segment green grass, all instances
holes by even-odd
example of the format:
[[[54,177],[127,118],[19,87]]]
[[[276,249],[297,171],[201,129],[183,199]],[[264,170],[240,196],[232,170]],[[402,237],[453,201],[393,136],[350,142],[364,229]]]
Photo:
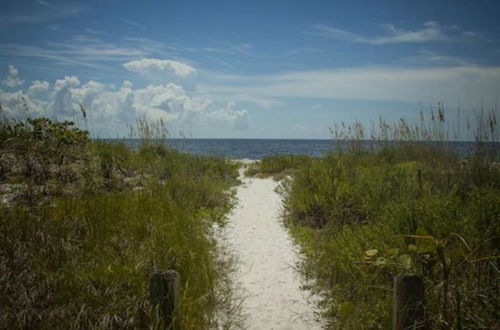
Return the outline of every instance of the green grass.
[[[376,154],[330,155],[297,172],[289,187],[285,204],[286,221],[307,258],[304,267],[305,272],[314,277],[326,293],[327,314],[333,327],[351,328],[384,329],[390,326],[392,297],[391,286],[393,277],[400,273],[415,273],[424,276],[426,282],[427,314],[433,328],[489,328],[495,324],[498,294],[496,287],[499,227],[500,223],[500,170],[495,165],[476,164],[471,160],[465,165],[451,158],[440,166],[433,161],[419,161],[412,158],[395,160],[387,159],[386,153],[397,152],[396,148]]]
[[[203,329],[218,325],[229,329],[239,319],[228,276],[232,262],[222,258],[213,234],[215,224],[224,225],[225,215],[233,203],[232,187],[237,183],[237,165],[220,158],[185,155],[169,148],[161,123],[150,127],[141,119],[133,136],[144,141],[137,151],[122,144],[90,141],[86,132],[76,129],[70,122],[53,123],[43,118],[25,122],[5,122],[0,125],[0,193],[10,196],[0,209],[0,329],[117,329],[162,328],[158,318],[148,301],[148,278],[155,269],[175,269],[181,273],[181,326],[185,329]],[[316,280],[312,289],[322,292],[325,315],[331,328],[354,329],[386,329],[390,327],[393,276],[400,273],[415,273],[424,276],[426,287],[426,311],[430,328],[492,329],[498,321],[498,291],[500,204],[500,168],[495,150],[482,143],[476,153],[465,160],[441,148],[409,141],[414,136],[430,139],[435,131],[440,142],[447,135],[440,129],[441,119],[437,124],[411,128],[403,122],[391,129],[384,121],[379,138],[384,142],[388,136],[402,136],[400,143],[372,153],[360,148],[364,129],[356,122],[353,143],[346,151],[317,158],[284,155],[265,158],[249,167],[247,174],[282,178],[281,192],[285,195],[284,210],[285,222],[305,257],[301,268],[306,276]],[[490,115],[486,141],[497,141],[496,119]],[[16,192],[9,195],[2,192],[6,187]],[[227,320],[226,324],[216,324],[221,319]]]
[[[285,155],[277,155],[265,157],[257,162],[249,164],[245,174],[249,176],[274,177],[277,179],[285,177],[294,173],[294,171],[303,166],[307,166],[311,161],[310,157],[303,155],[298,155],[289,154]]]
[[[44,122],[50,132],[45,135],[36,134],[37,128],[28,123],[4,123],[0,130],[3,175],[1,184],[25,184],[14,202],[1,205],[0,234],[0,329],[117,329],[162,328],[158,318],[148,301],[149,276],[155,269],[174,269],[181,273],[181,325],[183,329],[204,329],[217,323],[216,313],[221,310],[232,310],[231,292],[228,277],[230,262],[219,257],[217,244],[212,235],[214,223],[224,224],[226,214],[233,204],[232,188],[237,182],[237,166],[220,158],[191,156],[169,149],[163,140],[157,143],[147,142],[138,150],[132,150],[120,143],[92,142],[82,133],[80,140],[67,141],[52,132],[52,123]],[[72,129],[69,124],[61,130],[63,136]],[[230,317],[224,326],[230,327]]]
[[[495,149],[498,145],[484,144],[479,137],[477,151],[464,160],[438,144],[416,143],[404,138],[377,151],[368,151],[361,148],[360,134],[356,133],[345,140],[351,145],[342,152],[296,161],[279,157],[266,157],[254,166],[250,175],[271,175],[282,180],[280,191],[284,196],[284,221],[305,258],[300,268],[306,277],[314,279],[311,289],[322,294],[321,306],[331,329],[387,329],[391,327],[391,314],[393,297],[392,286],[394,276],[403,273],[419,274],[424,278],[426,289],[426,314],[429,329],[494,329],[498,322],[498,294],[500,219],[500,167]],[[489,126],[488,141],[497,135],[496,127]],[[439,141],[446,134],[439,130]],[[356,132],[364,131],[358,124]],[[283,173],[292,175],[289,179]]]

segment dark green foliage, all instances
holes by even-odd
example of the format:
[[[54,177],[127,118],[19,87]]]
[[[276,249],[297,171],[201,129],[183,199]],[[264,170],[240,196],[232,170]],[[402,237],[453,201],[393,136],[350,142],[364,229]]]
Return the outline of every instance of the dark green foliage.
[[[1,186],[23,184],[44,192],[45,199],[27,202],[24,195],[0,205],[0,329],[120,329],[159,328],[158,320],[148,301],[149,275],[156,269],[175,269],[182,274],[181,326],[186,329],[203,329],[215,324],[215,309],[228,302],[228,296],[222,296],[217,289],[227,280],[227,264],[217,258],[217,246],[211,235],[213,223],[222,223],[226,213],[232,206],[231,187],[236,183],[237,166],[219,158],[190,156],[169,149],[164,145],[145,144],[142,149],[134,151],[122,144],[90,141],[84,132],[72,128],[70,123],[55,123],[42,119],[26,123],[4,124],[0,132],[2,138],[0,163],[7,169],[0,181]],[[41,180],[39,172],[18,171],[15,167],[28,159],[37,161],[49,174]],[[71,179],[58,174],[70,167],[75,174]],[[73,185],[73,190],[67,191],[67,185]],[[12,155],[17,162],[8,161]],[[58,189],[45,189],[50,185]]]
[[[99,175],[96,158],[91,149],[92,145],[87,132],[74,127],[72,122],[53,122],[45,118],[37,118],[19,122],[5,122],[0,124],[0,180],[13,184],[21,184],[21,192],[17,197],[18,201],[23,201],[31,204],[41,202],[47,196],[75,195],[81,193],[88,193],[100,186]]]
[[[416,144],[402,143],[376,153],[359,150],[337,154],[329,154],[317,159],[312,158],[294,172],[293,178],[283,181],[285,221],[305,256],[303,272],[316,279],[318,287],[324,294],[324,304],[331,328],[366,329],[390,329],[392,299],[392,277],[400,273],[416,273],[424,276],[426,284],[426,311],[430,328],[479,329],[490,329],[496,326],[498,318],[498,287],[500,216],[500,166],[483,154],[476,154],[464,160],[446,151]],[[272,157],[261,162],[277,162]]]

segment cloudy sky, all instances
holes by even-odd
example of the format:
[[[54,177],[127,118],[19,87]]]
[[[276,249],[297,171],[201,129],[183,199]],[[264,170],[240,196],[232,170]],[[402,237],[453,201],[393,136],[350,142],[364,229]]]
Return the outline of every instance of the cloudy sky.
[[[443,101],[451,122],[459,109],[462,117],[480,109],[492,110],[500,99],[500,1],[342,1],[256,1],[146,1],[102,0],[97,1],[7,0],[0,4],[0,101],[2,112],[5,116],[43,115],[58,119],[80,120],[80,104],[89,111],[89,127],[95,136],[106,137],[127,136],[126,124],[138,117],[166,120],[173,137],[180,133],[197,138],[330,138],[328,128],[341,121],[350,122],[357,119],[367,123],[382,116],[390,120],[417,118],[420,110],[426,111]]]

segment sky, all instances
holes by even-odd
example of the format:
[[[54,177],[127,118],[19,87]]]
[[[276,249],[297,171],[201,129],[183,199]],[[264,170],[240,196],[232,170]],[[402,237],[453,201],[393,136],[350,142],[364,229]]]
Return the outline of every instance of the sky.
[[[428,112],[441,102],[446,109],[448,125],[457,127],[467,122],[456,118],[474,116],[480,109],[498,111],[497,103],[500,99],[500,1],[426,1],[333,1],[272,1],[146,1],[107,0],[91,1],[24,0],[4,1],[0,5],[0,110],[5,117],[44,116],[59,120],[74,120],[97,137],[127,137],[127,126],[139,118],[165,121],[172,137],[217,138],[331,138],[330,128],[337,123],[359,121],[367,124],[382,117],[389,121],[418,120],[420,111]],[[82,105],[88,110],[88,120],[84,123],[79,112]]]

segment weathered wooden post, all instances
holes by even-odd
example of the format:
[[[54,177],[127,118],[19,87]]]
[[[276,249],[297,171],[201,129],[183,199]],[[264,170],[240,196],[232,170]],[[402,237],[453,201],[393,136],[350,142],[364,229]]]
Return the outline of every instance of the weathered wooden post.
[[[167,329],[175,330],[179,329],[180,281],[180,274],[174,270],[161,271],[161,270],[153,273],[150,280],[150,300],[154,308],[158,310],[159,314],[164,321]]]
[[[399,274],[394,279],[394,295],[393,318],[393,330],[406,330],[425,329],[424,293],[424,283],[422,277],[415,275]]]

